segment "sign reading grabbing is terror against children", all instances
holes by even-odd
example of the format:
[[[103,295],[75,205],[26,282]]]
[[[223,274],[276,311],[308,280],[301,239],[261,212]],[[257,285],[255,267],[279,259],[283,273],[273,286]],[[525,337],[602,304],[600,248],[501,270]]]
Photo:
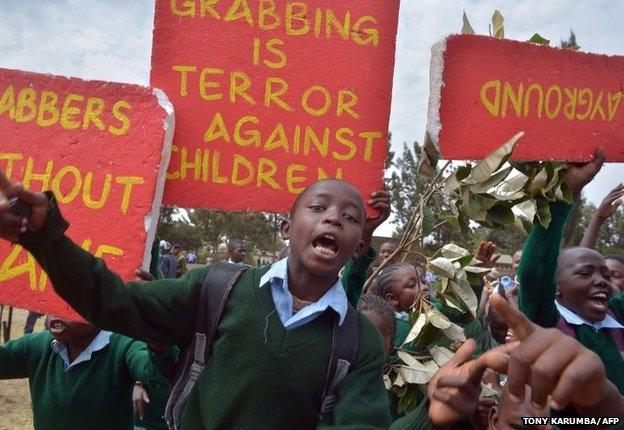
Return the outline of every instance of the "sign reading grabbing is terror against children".
[[[151,246],[155,234],[173,133],[173,109],[164,94],[158,90],[132,85],[83,80],[4,69],[0,69],[0,168],[11,181],[19,181],[28,189],[35,191],[50,190],[54,192],[59,208],[70,224],[67,234],[79,246],[104,259],[107,265],[127,280],[133,278],[136,268],[149,266]],[[71,308],[55,294],[46,275],[36,263],[33,257],[20,246],[1,241],[0,246],[0,303],[12,305],[62,317],[78,318]]]
[[[327,0],[290,1],[278,0],[157,0],[153,41],[151,84],[165,90],[176,108],[176,128],[163,204],[190,207],[203,207],[229,210],[288,211],[294,199],[307,185],[324,178],[341,178],[354,184],[365,197],[382,186],[382,171],[386,155],[399,0],[374,0],[354,2]]]
[[[526,132],[515,148],[513,158],[528,160],[549,160],[586,161],[592,158],[597,147],[604,146],[608,161],[624,161],[624,104],[621,103],[624,89],[624,57],[591,54],[528,43],[471,35],[453,35],[432,47],[428,132],[434,143],[438,144],[443,157],[449,159],[479,159],[490,153],[520,131]]]

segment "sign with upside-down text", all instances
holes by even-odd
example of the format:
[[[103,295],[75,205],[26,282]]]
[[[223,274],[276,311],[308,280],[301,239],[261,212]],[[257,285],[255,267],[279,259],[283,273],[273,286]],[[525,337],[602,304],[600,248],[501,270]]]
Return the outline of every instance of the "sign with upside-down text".
[[[534,44],[474,35],[453,35],[436,44],[432,49],[428,131],[434,143],[438,144],[442,156],[447,159],[481,159],[522,130],[526,133],[514,149],[513,158],[527,160],[547,160],[584,161],[591,159],[598,147],[604,146],[608,162],[624,161],[624,103],[621,103],[624,90],[624,57],[592,54]]]
[[[151,246],[155,233],[173,132],[173,109],[164,94],[158,90],[134,85],[84,80],[4,69],[0,69],[0,168],[10,180],[22,182],[26,188],[36,191],[53,190],[61,211],[70,224],[67,234],[80,246],[106,261],[107,265],[129,281],[138,267],[149,267]],[[36,263],[33,257],[21,247],[0,240],[0,303],[12,305],[62,317],[78,318],[71,308],[55,294],[46,275]]]
[[[388,128],[399,0],[373,0],[354,2],[327,0],[290,1],[274,0],[157,0],[153,41],[151,84],[166,91],[176,109],[176,128],[163,204],[188,207],[283,212],[289,210],[294,199],[305,187],[319,179],[338,177],[353,183],[365,197],[383,185],[382,172],[387,150]]]

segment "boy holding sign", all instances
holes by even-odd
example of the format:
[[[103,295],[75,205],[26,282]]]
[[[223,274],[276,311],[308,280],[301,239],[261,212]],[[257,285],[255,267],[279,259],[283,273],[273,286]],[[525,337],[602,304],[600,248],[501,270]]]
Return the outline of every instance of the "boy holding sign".
[[[330,414],[319,420],[319,411],[330,354],[332,326],[343,322],[349,305],[337,275],[347,260],[359,255],[363,247],[362,235],[365,222],[364,204],[357,190],[339,179],[316,182],[302,193],[292,207],[292,216],[283,230],[290,237],[291,256],[269,268],[247,269],[236,282],[219,323],[211,356],[187,400],[181,418],[181,428],[325,428],[334,426],[344,428],[387,428],[390,424],[388,400],[382,379],[384,352],[377,330],[360,314],[357,318],[359,337],[356,358],[337,390],[338,401]],[[99,326],[154,343],[187,345],[193,337],[200,290],[210,267],[189,271],[183,278],[156,280],[144,286],[132,281],[126,284],[99,259],[82,250],[63,234],[69,224],[62,218],[53,195],[27,191],[1,176],[0,189],[7,198],[16,197],[31,210],[28,219],[11,215],[6,204],[0,205],[0,233],[5,239],[20,243],[30,251],[49,275],[57,292],[86,318]],[[297,312],[293,311],[293,298],[309,303]],[[411,427],[415,421],[404,421],[401,428]]]

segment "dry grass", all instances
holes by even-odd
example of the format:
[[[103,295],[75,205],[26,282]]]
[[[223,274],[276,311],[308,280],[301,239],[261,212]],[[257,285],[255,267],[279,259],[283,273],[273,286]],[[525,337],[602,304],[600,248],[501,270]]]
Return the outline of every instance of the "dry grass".
[[[17,380],[0,380],[0,430],[24,430],[33,428],[32,415],[30,405],[30,398],[27,378]],[[11,335],[11,339],[21,337],[27,314],[27,311],[19,309],[14,309]],[[39,318],[35,330],[43,330],[43,318]],[[2,319],[6,319],[6,308]]]

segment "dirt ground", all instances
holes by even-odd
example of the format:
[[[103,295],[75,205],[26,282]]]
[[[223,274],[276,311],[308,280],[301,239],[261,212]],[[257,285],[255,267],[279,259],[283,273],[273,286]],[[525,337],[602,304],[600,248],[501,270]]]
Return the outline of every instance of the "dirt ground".
[[[30,397],[27,379],[18,379],[16,380],[0,380],[0,430],[24,430],[33,428],[32,415],[30,407]],[[19,338],[22,334],[27,314],[27,311],[19,309],[14,309],[11,334],[11,339]],[[39,318],[35,327],[35,331],[44,330],[44,325],[43,318]],[[7,307],[4,308],[3,320],[6,320]],[[0,338],[0,345],[2,342],[2,338]]]

